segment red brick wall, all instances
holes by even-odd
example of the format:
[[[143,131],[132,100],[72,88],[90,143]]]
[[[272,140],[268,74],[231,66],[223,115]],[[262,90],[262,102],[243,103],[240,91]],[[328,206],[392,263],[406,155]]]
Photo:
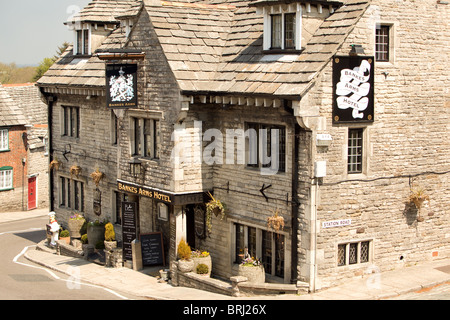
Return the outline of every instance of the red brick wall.
[[[24,126],[14,126],[9,128],[9,151],[0,152],[0,167],[7,166],[13,167],[13,184],[14,190],[4,191],[0,191],[0,211],[22,210],[22,194],[24,198],[24,208],[26,211],[27,203],[27,190],[23,191],[23,187],[25,184],[25,190],[27,185],[27,180],[26,176],[27,172],[27,162],[24,167],[21,160],[27,158],[26,143],[26,134],[25,138],[21,137],[27,132]]]

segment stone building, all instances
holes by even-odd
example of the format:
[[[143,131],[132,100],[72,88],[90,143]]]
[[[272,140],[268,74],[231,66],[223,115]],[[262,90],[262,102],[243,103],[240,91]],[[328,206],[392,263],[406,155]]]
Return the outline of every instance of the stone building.
[[[2,107],[0,128],[1,132],[0,165],[1,176],[0,195],[1,211],[23,211],[48,207],[48,182],[47,121],[46,105],[41,101],[39,91],[33,83],[25,84],[0,85]]]
[[[307,282],[311,291],[334,285],[347,278],[448,256],[450,235],[448,212],[449,201],[450,145],[445,136],[449,133],[448,76],[445,53],[449,43],[447,22],[449,10],[447,5],[433,1],[360,0],[218,1],[117,1],[129,7],[118,11],[112,1],[93,1],[74,22],[90,35],[76,39],[91,39],[88,55],[77,54],[80,43],[70,49],[40,81],[39,86],[52,107],[52,156],[62,160],[66,169],[53,173],[55,211],[66,217],[75,209],[67,206],[64,183],[83,184],[78,198],[84,199],[84,212],[91,217],[97,203],[102,215],[118,222],[123,209],[130,209],[137,221],[135,235],[161,232],[167,260],[175,261],[177,244],[184,237],[192,247],[210,251],[213,262],[213,276],[227,278],[236,274],[238,265],[246,253],[262,260],[268,281],[290,283]],[[205,204],[210,200],[209,194],[226,204],[226,217],[206,214]],[[87,175],[98,167],[105,175],[97,191]],[[409,197],[420,188],[428,196],[419,210]],[[284,227],[276,230],[268,224],[268,218],[283,217]],[[70,177],[67,168],[75,164],[83,168],[79,178]],[[65,124],[66,114],[75,114],[74,121]],[[76,128],[65,135],[65,127]],[[104,21],[105,15],[116,20]]]

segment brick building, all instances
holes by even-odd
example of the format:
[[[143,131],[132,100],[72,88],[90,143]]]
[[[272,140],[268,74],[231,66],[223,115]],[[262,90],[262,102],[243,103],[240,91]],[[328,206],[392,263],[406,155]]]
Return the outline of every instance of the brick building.
[[[93,1],[74,21],[76,43],[38,83],[52,110],[51,156],[62,160],[65,169],[53,173],[53,207],[63,219],[78,208],[67,205],[69,199],[83,199],[82,210],[89,216],[98,215],[116,222],[120,235],[123,203],[131,203],[138,222],[136,235],[161,232],[168,260],[176,260],[176,246],[183,237],[194,247],[210,251],[213,261],[213,274],[224,279],[236,274],[238,265],[245,251],[263,261],[268,281],[289,283],[307,282],[311,291],[324,288],[350,277],[448,256],[450,234],[448,214],[449,201],[450,144],[444,137],[449,133],[448,74],[445,53],[449,43],[447,25],[438,21],[448,21],[449,6],[433,1],[357,0],[339,1],[287,1],[121,1],[118,7],[107,1]],[[225,218],[213,215],[210,222],[205,209],[209,191],[228,206]],[[89,173],[98,167],[107,177],[96,188],[89,179]],[[420,189],[429,197],[418,210],[409,196]],[[268,226],[268,219],[276,213],[284,218],[284,228],[276,230]],[[67,170],[73,165],[81,166],[83,172],[74,179]],[[68,195],[69,184],[75,195]]]
[[[48,178],[47,133],[47,117],[46,106],[41,100],[38,88],[33,84],[24,84],[4,85],[0,87],[1,95],[1,121],[0,126],[2,142],[0,150],[0,167],[2,179],[2,183],[0,195],[1,211],[31,210],[38,208],[44,208],[48,206]]]

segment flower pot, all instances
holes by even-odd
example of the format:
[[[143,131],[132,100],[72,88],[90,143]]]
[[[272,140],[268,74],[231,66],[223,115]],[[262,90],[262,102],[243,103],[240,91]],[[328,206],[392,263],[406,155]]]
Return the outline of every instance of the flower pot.
[[[81,238],[82,233],[81,231],[84,225],[85,221],[85,219],[69,219],[68,225],[68,229],[70,233],[70,237],[73,238],[77,238],[77,239]]]
[[[104,225],[91,225],[89,224],[87,228],[88,243],[91,245],[96,246],[97,242],[104,241],[104,237],[105,229]]]
[[[204,264],[208,267],[208,271],[207,275],[209,276],[211,275],[212,265],[212,260],[210,255],[206,257],[191,258],[194,262],[193,271],[197,273],[197,266],[200,264]]]
[[[247,266],[239,265],[238,277],[239,276],[243,276],[247,278],[249,283],[264,283],[265,281],[265,271],[263,266]]]
[[[194,270],[194,261],[192,260],[179,260],[178,263],[178,270],[181,272],[186,273],[190,272]]]

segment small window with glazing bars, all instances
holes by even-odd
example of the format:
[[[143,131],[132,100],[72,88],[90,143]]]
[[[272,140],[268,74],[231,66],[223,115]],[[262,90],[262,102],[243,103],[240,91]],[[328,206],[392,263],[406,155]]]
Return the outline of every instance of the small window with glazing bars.
[[[390,41],[390,26],[384,25],[380,25],[376,27],[375,51],[376,61],[389,61],[389,57],[390,51],[389,53]]]
[[[355,173],[362,173],[363,149],[363,129],[349,129],[348,138],[348,174]]]

